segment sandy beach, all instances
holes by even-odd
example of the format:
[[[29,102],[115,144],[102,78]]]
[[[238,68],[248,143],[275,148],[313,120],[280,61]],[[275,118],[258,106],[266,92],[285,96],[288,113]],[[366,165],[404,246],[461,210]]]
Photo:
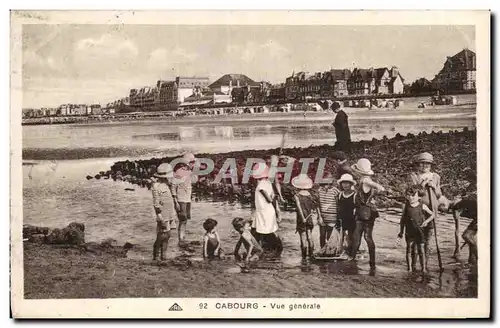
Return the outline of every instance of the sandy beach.
[[[208,216],[218,219],[224,252],[231,254],[238,235],[230,225],[232,217],[249,215],[248,192],[243,185],[239,187],[240,198],[229,199],[225,189],[207,179],[196,186],[193,221],[189,223],[187,239],[192,243],[187,251],[178,248],[176,237],[171,240],[166,263],[151,262],[151,248],[154,236],[154,221],[150,206],[150,191],[136,182],[105,179],[85,181],[84,174],[97,172],[80,172],[72,179],[68,174],[75,170],[62,166],[54,173],[61,175],[62,183],[69,178],[71,187],[65,183],[57,188],[57,198],[45,197],[43,201],[54,215],[34,220],[34,216],[25,216],[25,222],[55,228],[62,228],[70,222],[77,221],[86,224],[86,241],[93,243],[109,238],[114,238],[119,246],[128,241],[134,245],[125,258],[122,251],[117,253],[85,246],[58,246],[24,242],[25,298],[86,298],[202,296],[207,297],[457,297],[477,297],[477,274],[466,265],[466,248],[458,262],[452,259],[454,244],[453,218],[444,212],[438,221],[440,246],[445,265],[445,272],[439,275],[435,255],[431,252],[430,273],[426,278],[406,272],[404,261],[404,248],[393,246],[398,227],[398,203],[393,200],[377,199],[383,214],[377,222],[374,234],[377,245],[377,272],[374,277],[369,275],[367,255],[362,253],[357,262],[315,263],[308,266],[300,265],[298,236],[294,234],[295,214],[286,210],[280,229],[285,249],[281,261],[257,263],[248,274],[241,273],[241,269],[231,255],[222,261],[204,262],[201,256],[202,221]],[[475,130],[401,135],[388,139],[355,142],[352,157],[356,158],[364,154],[374,162],[375,179],[386,186],[392,195],[398,196],[404,173],[410,169],[408,159],[414,153],[429,148],[437,160],[436,170],[442,177],[444,194],[451,199],[462,192],[466,186],[462,172],[465,168],[476,169]],[[286,155],[297,157],[311,157],[328,156],[333,149],[330,145],[283,149]],[[255,151],[239,151],[227,153],[198,154],[198,156],[208,156],[218,163],[230,156],[241,159],[257,155]],[[34,178],[26,180],[32,184],[24,195],[37,204],[36,182]],[[275,153],[276,148],[257,152],[261,157]],[[77,208],[88,201],[95,203],[95,208]],[[76,185],[83,188],[76,200],[73,190]],[[57,213],[74,213],[73,217],[61,217]],[[36,208],[27,207],[27,213],[35,213]],[[467,224],[467,220],[461,220],[461,231]],[[66,204],[65,197],[71,197],[72,203]],[[312,237],[317,238],[316,227]]]

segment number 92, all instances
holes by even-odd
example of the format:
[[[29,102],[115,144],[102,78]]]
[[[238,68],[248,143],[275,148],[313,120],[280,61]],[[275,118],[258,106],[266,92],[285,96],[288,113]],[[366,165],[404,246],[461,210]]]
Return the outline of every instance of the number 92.
[[[199,308],[202,309],[207,309],[207,303],[199,303]]]

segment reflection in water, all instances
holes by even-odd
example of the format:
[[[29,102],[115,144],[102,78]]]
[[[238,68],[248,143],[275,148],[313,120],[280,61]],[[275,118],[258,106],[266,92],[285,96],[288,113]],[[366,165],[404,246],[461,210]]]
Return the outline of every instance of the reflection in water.
[[[86,149],[85,158],[92,157],[92,151],[95,157],[109,157],[117,156],[107,149],[119,149],[119,156],[136,156],[138,152],[143,156],[161,151],[178,154],[186,151],[199,152],[220,152],[250,149],[266,149],[280,147],[282,133],[287,133],[286,147],[305,147],[312,145],[335,144],[332,116],[326,115],[309,120],[296,119],[292,116],[272,116],[254,120],[243,117],[197,118],[192,120],[166,121],[139,121],[116,124],[57,125],[23,126],[23,149],[33,149],[71,151],[81,149]],[[364,139],[381,138],[385,135],[390,138],[398,133],[402,134],[460,129],[464,127],[475,128],[475,119],[473,111],[469,113],[456,109],[451,113],[429,112],[428,116],[434,119],[425,118],[412,112],[395,112],[390,115],[375,114],[368,112],[359,117],[353,113],[350,119],[351,137],[354,141]],[[44,159],[60,159],[65,157],[55,152],[46,152]]]

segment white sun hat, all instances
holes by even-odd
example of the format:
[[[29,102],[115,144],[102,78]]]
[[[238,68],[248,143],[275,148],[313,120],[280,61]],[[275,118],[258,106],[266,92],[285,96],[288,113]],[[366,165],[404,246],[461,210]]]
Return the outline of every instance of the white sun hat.
[[[168,163],[163,163],[157,167],[157,172],[153,175],[157,178],[172,178],[173,176],[173,171],[172,166]]]
[[[349,182],[353,184],[354,185],[356,185],[356,181],[354,180],[352,175],[350,174],[343,174],[339,180],[338,179],[338,184],[341,184],[343,182]]]
[[[300,174],[292,179],[292,185],[297,188],[300,189],[311,189],[313,185],[313,181],[305,174]]]
[[[364,158],[360,158],[357,163],[351,166],[351,167],[355,172],[360,174],[363,175],[373,175],[374,173],[371,168],[371,163],[368,159]]]
[[[253,169],[252,175],[255,179],[268,178],[269,176],[269,167],[265,164],[267,163],[260,162],[256,164]]]

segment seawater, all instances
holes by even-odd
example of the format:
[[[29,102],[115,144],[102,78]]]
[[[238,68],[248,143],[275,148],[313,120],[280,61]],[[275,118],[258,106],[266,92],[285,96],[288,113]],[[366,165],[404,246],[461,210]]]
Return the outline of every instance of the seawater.
[[[285,147],[306,146],[313,144],[334,144],[331,118],[320,115],[310,118],[279,118],[264,124],[258,120],[219,120],[164,122],[131,122],[127,123],[72,126],[23,126],[23,149],[38,149],[33,154],[43,155],[43,160],[34,161],[36,165],[23,165],[23,223],[58,228],[75,221],[84,223],[86,227],[86,240],[98,242],[106,238],[116,239],[119,244],[130,242],[138,245],[132,256],[141,259],[150,259],[156,226],[152,203],[151,191],[123,182],[115,182],[111,180],[85,180],[86,175],[109,169],[115,161],[131,157],[178,154],[188,149],[197,152],[221,152],[230,150],[257,149],[280,147],[282,130],[288,132]],[[424,119],[413,112],[407,113],[405,120],[398,120],[385,113],[374,114],[368,122],[351,115],[351,131],[354,139],[369,139],[383,135],[391,136],[397,133],[459,129],[464,127],[475,128],[475,116],[468,110],[429,114],[435,119]],[[217,220],[223,251],[231,254],[239,235],[231,227],[231,219],[238,216],[245,217],[251,216],[251,209],[237,203],[217,202],[195,199],[192,206],[192,220],[188,222],[187,239],[202,241],[203,232],[202,223],[208,216]],[[399,218],[393,214],[382,214],[383,218],[377,221],[374,232],[379,274],[398,275],[405,273],[404,245],[396,246],[395,241],[399,228],[397,224]],[[282,262],[291,267],[299,268],[300,256],[299,236],[295,233],[295,213],[283,212],[284,218],[279,231],[284,243]],[[452,216],[446,215],[439,218],[437,226],[442,257],[449,263],[454,247],[454,229]],[[77,152],[89,147],[104,150],[115,147],[125,150],[116,156],[88,153],[85,159],[63,160],[59,157],[67,152]],[[169,257],[180,255],[174,235],[169,251]],[[367,259],[360,261],[357,270],[368,273]],[[314,227],[313,236],[317,250],[319,246],[318,227]],[[445,294],[450,294],[458,280],[450,277],[450,289]],[[436,256],[434,252],[431,256],[432,270],[436,270]],[[468,222],[462,221],[462,230]],[[127,192],[125,188],[135,188]],[[324,267],[320,270],[331,270]],[[363,240],[362,248],[366,248]]]

